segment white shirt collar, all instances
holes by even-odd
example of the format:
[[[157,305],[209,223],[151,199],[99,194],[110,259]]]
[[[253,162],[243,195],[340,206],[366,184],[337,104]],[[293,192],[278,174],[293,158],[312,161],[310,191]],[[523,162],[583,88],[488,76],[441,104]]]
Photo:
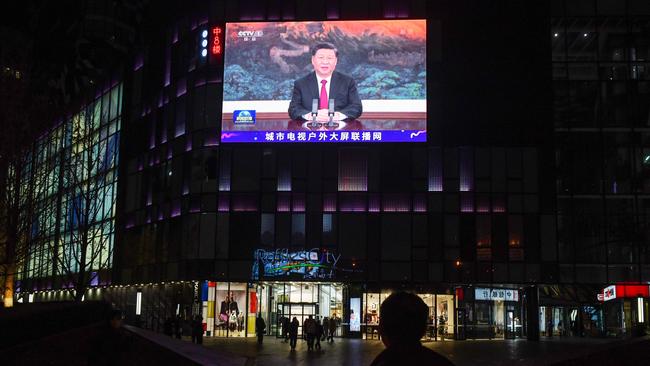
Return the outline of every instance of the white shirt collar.
[[[320,76],[316,75],[317,77],[317,81],[320,89],[321,81],[323,80],[327,80],[327,82],[326,86],[329,87],[329,85],[331,82],[332,75],[326,78],[321,78]]]

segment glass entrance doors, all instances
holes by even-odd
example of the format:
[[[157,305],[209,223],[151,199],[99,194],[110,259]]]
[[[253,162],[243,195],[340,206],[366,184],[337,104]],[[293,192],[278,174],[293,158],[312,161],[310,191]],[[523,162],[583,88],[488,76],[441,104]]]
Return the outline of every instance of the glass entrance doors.
[[[505,335],[506,340],[507,339],[515,339],[517,329],[515,319],[515,315],[513,310],[508,310],[506,313]]]
[[[472,339],[513,339],[522,336],[521,308],[517,303],[509,301],[496,300],[494,301],[481,301],[467,302],[461,307],[465,309],[467,316],[466,337]]]
[[[337,326],[336,334],[339,335],[340,320],[343,314],[343,285],[339,283],[286,282],[264,282],[257,285],[266,294],[262,299],[261,312],[267,323],[267,334],[282,337],[282,320],[287,317],[291,322],[295,316],[299,323],[298,333],[302,335],[302,326],[305,320],[311,315],[316,319],[334,318]]]
[[[466,338],[466,316],[465,309],[461,308],[457,308],[456,311],[456,340],[465,340]]]
[[[310,316],[315,317],[319,313],[318,308],[318,304],[308,303],[282,303],[277,305],[277,313],[278,319],[282,319],[282,317],[286,317],[291,321],[294,317],[298,319],[299,323],[298,336],[301,337],[303,333],[303,328],[304,320]],[[281,330],[281,325],[275,335],[279,338],[282,337]]]

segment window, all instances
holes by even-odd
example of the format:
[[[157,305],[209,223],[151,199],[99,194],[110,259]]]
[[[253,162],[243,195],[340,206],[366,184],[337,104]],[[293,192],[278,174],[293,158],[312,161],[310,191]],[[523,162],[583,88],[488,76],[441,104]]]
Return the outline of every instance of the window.
[[[365,149],[357,148],[343,148],[339,150],[338,191],[367,191],[368,175],[367,151]]]

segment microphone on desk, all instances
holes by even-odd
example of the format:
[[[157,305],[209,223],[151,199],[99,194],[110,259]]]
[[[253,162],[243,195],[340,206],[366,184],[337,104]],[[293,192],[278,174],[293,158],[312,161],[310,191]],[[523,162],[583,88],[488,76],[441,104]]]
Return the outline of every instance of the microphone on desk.
[[[334,106],[335,102],[335,99],[331,98],[333,99],[329,99],[328,113],[329,119],[327,127],[334,127],[333,118],[335,114]]]
[[[316,118],[316,117],[318,113],[319,99],[315,98],[312,101],[312,107],[311,111],[312,121],[311,126],[313,127],[317,127]]]

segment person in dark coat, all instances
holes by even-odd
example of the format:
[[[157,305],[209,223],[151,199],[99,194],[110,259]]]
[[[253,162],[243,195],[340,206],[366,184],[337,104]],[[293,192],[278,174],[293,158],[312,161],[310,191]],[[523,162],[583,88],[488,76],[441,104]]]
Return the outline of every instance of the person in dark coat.
[[[333,338],[336,331],[337,323],[336,317],[332,316],[329,320],[328,329],[328,341],[333,343],[334,342]]]
[[[287,317],[283,316],[281,320],[282,330],[282,336],[284,339],[284,343],[288,342],[289,338],[290,319]]]
[[[405,292],[397,292],[389,296],[381,305],[380,312],[379,333],[386,348],[372,361],[371,366],[405,365],[440,365],[445,366],[454,365],[449,360],[432,350],[423,346],[420,341],[426,331],[428,315],[428,307],[419,296]]]
[[[299,322],[296,317],[293,317],[293,319],[289,327],[289,331],[290,346],[292,351],[295,350],[297,342],[299,323]]]
[[[266,325],[264,320],[262,317],[261,312],[256,319],[255,327],[258,340],[258,343],[260,346],[263,342],[263,337],[266,331]]]
[[[316,324],[314,319],[311,314],[307,317],[309,318],[304,320],[303,325],[303,333],[305,333],[308,347],[308,351],[312,351],[314,348],[314,340],[316,333]]]
[[[328,337],[329,319],[328,317],[324,317],[322,323],[323,333],[322,331],[321,341],[326,341],[327,337]]]
[[[320,319],[317,318],[315,322],[315,331],[316,329],[315,338],[315,348],[319,350],[321,349],[321,338],[323,334],[323,326]]]
[[[318,43],[312,47],[311,52],[312,56],[311,60],[314,71],[295,81],[288,111],[291,120],[311,120],[312,104],[314,99],[319,100],[317,120],[326,121],[328,117],[329,101],[335,100],[334,107],[335,113],[333,117],[335,121],[358,118],[362,113],[362,102],[360,98],[355,80],[345,74],[335,71],[338,58],[338,51],[335,46],[329,43]]]
[[[203,327],[202,318],[200,315],[196,315],[192,323],[192,342],[198,344],[202,344],[203,331]]]

